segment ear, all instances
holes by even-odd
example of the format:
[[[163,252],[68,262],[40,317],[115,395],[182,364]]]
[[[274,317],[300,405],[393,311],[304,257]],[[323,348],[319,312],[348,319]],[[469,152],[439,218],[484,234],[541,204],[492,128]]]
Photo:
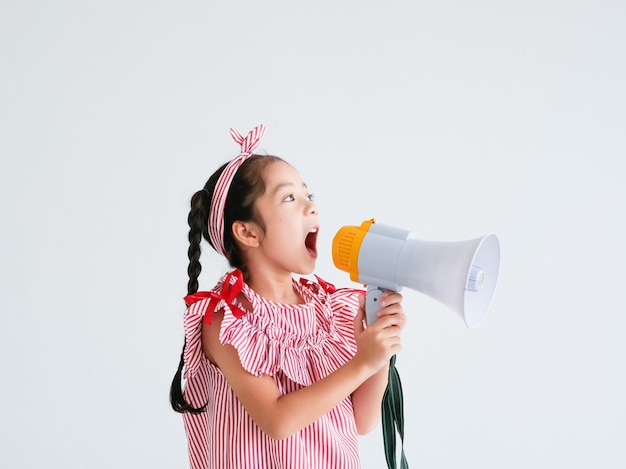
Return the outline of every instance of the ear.
[[[261,241],[261,229],[253,222],[234,221],[232,225],[232,232],[235,240],[243,246],[250,247],[258,247]]]

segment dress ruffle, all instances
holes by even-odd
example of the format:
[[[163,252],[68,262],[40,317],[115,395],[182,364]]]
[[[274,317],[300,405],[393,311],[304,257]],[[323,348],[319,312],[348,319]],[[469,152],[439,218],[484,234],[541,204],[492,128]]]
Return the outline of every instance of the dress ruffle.
[[[194,376],[197,372],[204,357],[202,350],[201,339],[201,324],[206,310],[210,302],[210,297],[199,301],[189,306],[185,312],[184,321],[185,342],[184,361],[185,367],[183,377],[188,379]]]
[[[224,344],[230,344],[237,350],[243,369],[256,376],[283,373],[293,382],[307,386],[325,377],[347,362],[356,353],[356,344],[354,336],[354,317],[358,309],[361,290],[349,289],[337,289],[318,278],[319,283],[311,281],[294,282],[294,287],[302,297],[305,303],[296,305],[275,303],[258,295],[245,284],[242,291],[252,306],[250,311],[242,317],[237,311],[233,312],[227,302],[207,299],[200,300],[188,307],[185,317],[186,348],[185,353],[185,378],[191,378],[205,360],[201,344],[201,325],[208,308],[225,310],[220,332],[220,341]],[[219,291],[226,277],[224,276],[212,291]]]

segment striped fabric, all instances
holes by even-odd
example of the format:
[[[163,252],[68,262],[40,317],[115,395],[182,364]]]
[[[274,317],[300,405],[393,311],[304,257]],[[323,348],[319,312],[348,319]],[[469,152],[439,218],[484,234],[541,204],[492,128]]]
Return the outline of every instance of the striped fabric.
[[[240,403],[221,372],[204,357],[200,341],[202,321],[211,299],[202,299],[188,307],[185,316],[185,330],[187,345],[185,356],[185,398],[196,407],[207,404],[206,411],[200,414],[184,413],[184,422],[189,444],[190,468],[195,469],[217,468],[222,469],[346,469],[361,468],[358,441],[351,400],[348,396],[336,407],[312,424],[284,440],[273,440],[259,429]],[[356,350],[353,321],[358,307],[359,290],[329,288],[329,284],[307,281],[301,283],[294,281],[294,286],[306,302],[300,305],[288,305],[271,302],[257,295],[245,283],[242,292],[251,302],[252,311],[238,319],[223,300],[209,307],[225,308],[219,340],[236,347],[244,369],[256,376],[267,375],[272,376],[281,393],[285,394],[309,385],[327,376],[352,358]],[[212,291],[221,291],[225,275]]]
[[[252,156],[254,151],[260,143],[265,133],[266,129],[264,125],[260,125],[251,130],[245,138],[236,130],[231,128],[230,132],[235,142],[241,145],[241,153],[236,157],[230,161],[218,179],[211,202],[209,220],[208,226],[210,239],[217,252],[226,256],[223,241],[224,219],[224,211],[226,200],[231,183],[236,172],[245,160]]]

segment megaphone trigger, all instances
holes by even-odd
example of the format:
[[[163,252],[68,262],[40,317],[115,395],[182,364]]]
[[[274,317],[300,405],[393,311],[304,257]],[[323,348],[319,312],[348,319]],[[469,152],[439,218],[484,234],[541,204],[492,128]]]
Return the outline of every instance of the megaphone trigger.
[[[375,286],[368,286],[367,289],[365,301],[365,310],[367,322],[368,325],[372,324],[377,318],[376,313],[381,309],[379,304],[383,294],[383,290]]]

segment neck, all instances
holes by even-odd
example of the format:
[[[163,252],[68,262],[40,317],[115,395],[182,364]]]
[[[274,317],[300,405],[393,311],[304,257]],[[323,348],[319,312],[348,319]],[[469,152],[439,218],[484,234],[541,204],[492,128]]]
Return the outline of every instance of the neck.
[[[285,274],[278,274],[274,272],[257,270],[251,269],[248,273],[246,281],[249,287],[262,297],[274,302],[286,304],[298,304],[302,302],[302,297],[293,289],[293,278],[291,273]]]

